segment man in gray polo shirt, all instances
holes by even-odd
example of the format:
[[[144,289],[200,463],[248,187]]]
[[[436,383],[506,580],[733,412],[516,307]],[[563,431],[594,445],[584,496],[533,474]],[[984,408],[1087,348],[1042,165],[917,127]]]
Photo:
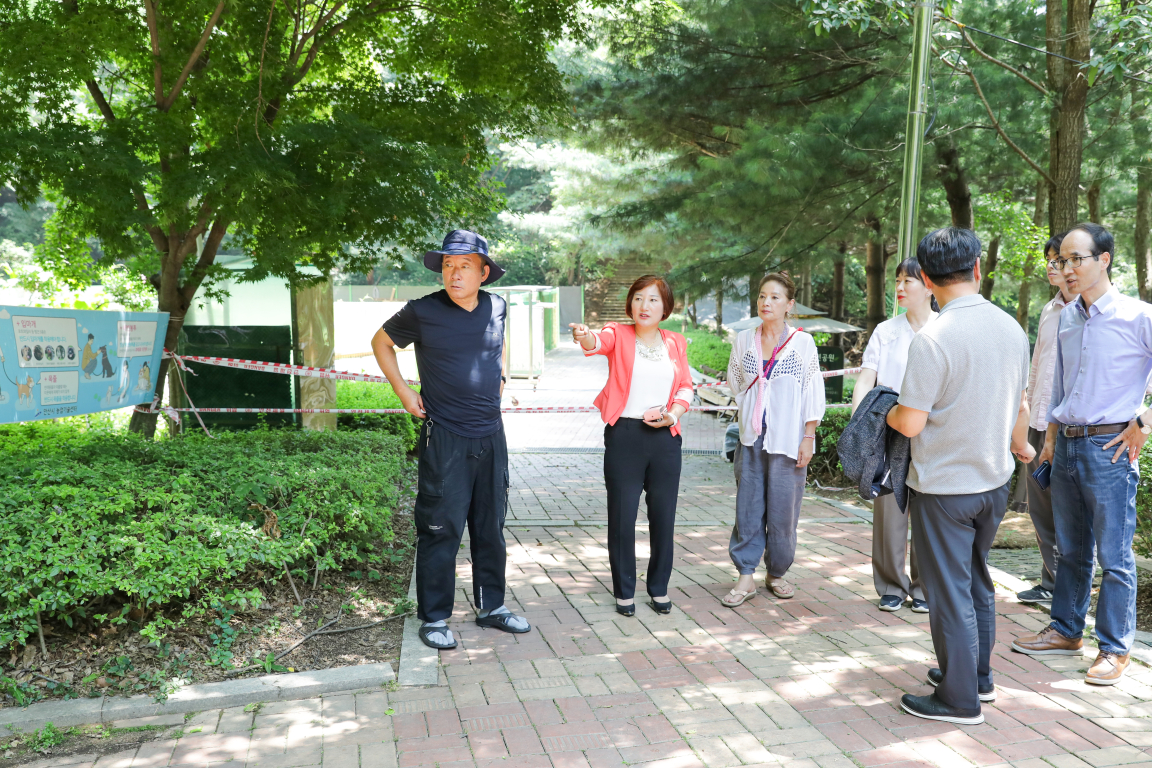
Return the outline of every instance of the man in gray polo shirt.
[[[995,700],[990,661],[995,638],[994,586],[987,568],[987,555],[1006,509],[1015,455],[1027,463],[1036,453],[1027,440],[1029,340],[1014,319],[978,294],[980,243],[973,231],[951,227],[930,232],[920,243],[916,252],[926,283],[942,306],[938,319],[918,333],[911,346],[898,404],[888,413],[887,425],[911,438],[911,462],[907,481],[914,543],[920,555],[920,572],[930,609],[930,626],[939,669],[930,669],[927,682],[937,689],[929,696],[903,695],[901,707],[914,716],[962,724],[983,723],[980,702]]]

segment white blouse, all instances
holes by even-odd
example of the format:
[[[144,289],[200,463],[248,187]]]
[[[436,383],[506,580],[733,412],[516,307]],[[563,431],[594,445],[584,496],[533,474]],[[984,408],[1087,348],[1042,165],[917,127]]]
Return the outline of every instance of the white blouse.
[[[642,419],[645,411],[653,407],[666,406],[675,378],[675,372],[665,345],[661,343],[658,348],[660,359],[654,361],[643,357],[638,349],[635,354],[632,372],[628,399],[621,414],[621,418]]]
[[[752,447],[758,438],[758,425],[767,422],[763,434],[763,448],[765,452],[785,455],[796,460],[807,422],[822,420],[825,410],[825,395],[816,346],[811,334],[797,331],[779,352],[767,383],[762,377],[763,361],[759,326],[740,332],[733,345],[726,380],[739,408],[740,443]]]
[[[875,329],[862,356],[861,368],[874,370],[877,374],[876,385],[889,387],[899,394],[907,365],[908,351],[911,343],[917,332],[911,326],[905,313],[879,324]],[[932,312],[925,327],[937,317],[938,313]]]

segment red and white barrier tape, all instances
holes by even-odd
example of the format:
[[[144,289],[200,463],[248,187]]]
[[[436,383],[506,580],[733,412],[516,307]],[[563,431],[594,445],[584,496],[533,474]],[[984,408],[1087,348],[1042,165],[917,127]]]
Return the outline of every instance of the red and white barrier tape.
[[[188,361],[238,369],[269,372],[306,377],[325,378],[387,384],[386,377],[324,368],[241,359],[188,355],[176,355],[164,349],[164,357],[173,359],[182,370],[192,372],[183,362]],[[823,377],[827,378],[860,372],[860,367],[821,372]],[[725,386],[723,382],[696,384],[694,388]],[[420,385],[418,380],[405,380],[409,385]]]
[[[265,408],[198,408],[199,413],[262,413],[285,414],[293,413],[308,414],[402,414],[407,412],[403,409],[288,409]],[[524,407],[502,408],[501,413],[523,414],[564,413],[599,413],[599,409],[593,406],[581,406],[579,407],[546,407],[530,408]],[[703,412],[725,412],[738,410],[737,406],[716,406],[714,407],[692,407],[690,411]],[[825,408],[850,408],[851,404],[829,404]],[[192,408],[167,409],[165,410],[192,411]]]

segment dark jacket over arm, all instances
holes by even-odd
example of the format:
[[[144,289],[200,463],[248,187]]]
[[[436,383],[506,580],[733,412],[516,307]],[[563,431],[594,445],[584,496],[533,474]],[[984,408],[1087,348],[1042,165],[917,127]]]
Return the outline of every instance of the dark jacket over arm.
[[[860,496],[868,500],[893,492],[901,511],[906,510],[907,497],[906,481],[910,459],[910,439],[886,425],[887,413],[897,404],[898,394],[888,387],[879,386],[874,388],[865,396],[839,440],[837,449],[845,474],[857,484]]]

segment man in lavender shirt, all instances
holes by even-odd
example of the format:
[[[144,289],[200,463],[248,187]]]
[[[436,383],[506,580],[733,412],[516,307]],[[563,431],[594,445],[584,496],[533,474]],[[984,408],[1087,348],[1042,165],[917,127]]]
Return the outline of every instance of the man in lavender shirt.
[[[1057,567],[1056,536],[1050,487],[1043,488],[1032,475],[1039,467],[1048,424],[1047,416],[1051,397],[1057,349],[1057,336],[1060,314],[1064,307],[1075,299],[1075,294],[1070,292],[1056,264],[1064,234],[1058,234],[1049,239],[1044,248],[1049,284],[1060,289],[1041,311],[1031,364],[1028,391],[1030,414],[1028,441],[1037,452],[1037,457],[1027,465],[1026,480],[1028,512],[1033,523],[1042,560],[1040,584],[1016,594],[1017,599],[1025,603],[1051,603]]]
[[[1081,295],[1061,312],[1048,431],[1040,460],[1052,460],[1052,500],[1059,555],[1050,625],[1037,635],[1017,638],[1012,649],[1031,655],[1082,655],[1082,636],[1091,596],[1096,552],[1104,574],[1097,607],[1095,628],[1100,653],[1086,675],[1087,684],[1114,685],[1124,675],[1135,633],[1137,578],[1132,546],[1136,519],[1135,498],[1139,479],[1138,456],[1152,430],[1152,414],[1147,413],[1143,401],[1152,373],[1152,305],[1120,294],[1110,281],[1114,240],[1101,225],[1089,223],[1072,228],[1063,238],[1058,264],[1069,290]]]

